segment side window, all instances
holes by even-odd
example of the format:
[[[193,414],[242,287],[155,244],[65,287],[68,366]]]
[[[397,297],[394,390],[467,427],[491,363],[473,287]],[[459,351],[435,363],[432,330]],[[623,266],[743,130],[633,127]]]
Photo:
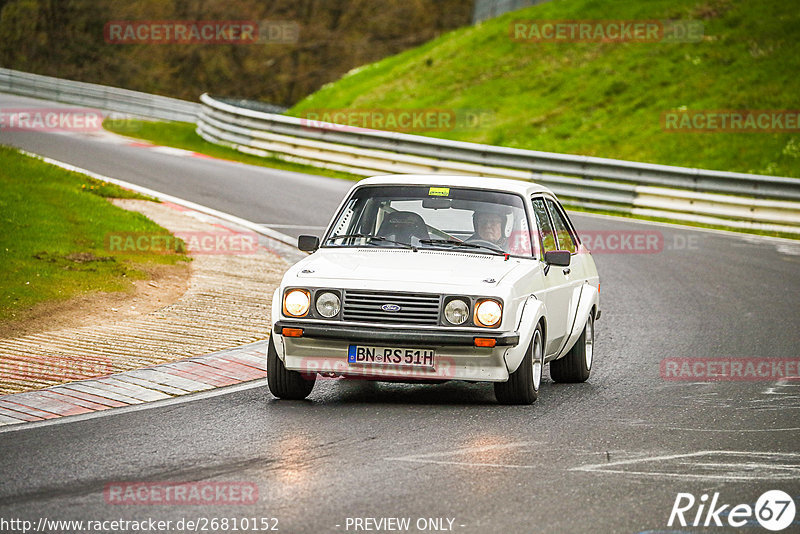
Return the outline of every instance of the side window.
[[[548,199],[547,202],[550,213],[561,250],[568,250],[572,253],[577,253],[577,243],[563,215],[556,205],[552,200]]]
[[[538,229],[539,237],[543,247],[543,253],[559,249],[556,240],[553,229],[550,222],[544,202],[543,198],[532,198],[533,209],[536,219]]]

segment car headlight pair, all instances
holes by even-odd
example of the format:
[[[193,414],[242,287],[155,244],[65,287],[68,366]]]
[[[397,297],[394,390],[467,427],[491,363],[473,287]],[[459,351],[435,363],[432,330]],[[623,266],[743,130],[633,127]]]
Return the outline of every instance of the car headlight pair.
[[[493,327],[498,325],[502,317],[502,306],[497,300],[489,299],[482,299],[477,301],[474,313],[474,321],[476,325],[487,327]],[[470,307],[467,301],[459,298],[456,298],[449,301],[446,305],[444,311],[445,318],[450,324],[457,325],[464,324],[470,316]]]
[[[285,293],[283,309],[286,315],[294,317],[302,317],[307,315],[311,304],[311,296],[309,291],[304,289],[293,289]],[[318,314],[323,317],[330,318],[335,316],[339,313],[341,306],[341,302],[338,295],[329,291],[325,291],[316,295],[315,307]]]
[[[498,326],[502,318],[502,306],[499,301],[492,299],[480,299],[475,303],[473,319],[475,325],[490,328]],[[311,292],[306,289],[299,288],[286,291],[283,301],[283,310],[285,315],[293,317],[302,317],[307,316],[311,305]],[[331,291],[320,291],[315,296],[315,308],[320,317],[333,318],[339,314],[341,307],[341,300],[338,294]],[[446,321],[453,325],[460,325],[466,323],[470,316],[470,305],[467,300],[460,298],[453,298],[445,305],[444,314]]]

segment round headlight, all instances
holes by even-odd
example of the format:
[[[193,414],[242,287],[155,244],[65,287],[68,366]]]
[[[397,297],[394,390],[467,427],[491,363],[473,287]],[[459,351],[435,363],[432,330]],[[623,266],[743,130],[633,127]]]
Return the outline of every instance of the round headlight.
[[[492,300],[485,300],[478,303],[475,314],[478,323],[483,326],[491,327],[495,326],[500,322],[502,315],[502,308],[499,302]]]
[[[316,309],[319,314],[324,317],[329,318],[336,316],[340,310],[340,298],[335,293],[329,292],[324,292],[319,295],[316,300]]]
[[[456,325],[464,323],[469,318],[469,307],[467,303],[460,299],[454,299],[449,301],[445,308],[444,313],[446,320],[450,323]]]
[[[295,289],[286,293],[284,300],[284,308],[288,315],[298,317],[306,315],[308,311],[310,303],[309,294],[306,290],[299,289]]]

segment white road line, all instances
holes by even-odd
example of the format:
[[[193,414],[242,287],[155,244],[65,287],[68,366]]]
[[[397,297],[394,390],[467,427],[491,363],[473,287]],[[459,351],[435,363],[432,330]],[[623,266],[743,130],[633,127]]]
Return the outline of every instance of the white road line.
[[[763,476],[741,475],[703,475],[687,473],[669,473],[653,471],[634,471],[605,469],[601,470],[591,470],[571,469],[571,471],[585,471],[589,472],[643,476],[648,477],[662,477],[682,479],[719,480],[730,481],[743,481],[766,480],[797,480],[798,476],[795,474],[788,475]],[[769,466],[769,464],[764,464],[764,466]]]
[[[780,388],[791,387],[800,387],[800,383],[797,383],[797,381],[800,377],[783,377],[776,382],[774,386],[770,386],[765,389],[761,394],[768,395],[793,395],[793,393],[788,393],[775,391]]]
[[[297,239],[277,231],[227,213],[182,199],[131,183],[106,176],[57,160],[26,151],[20,149],[20,152],[48,163],[71,171],[80,173],[102,181],[108,182],[130,190],[168,202],[219,218],[256,232],[293,247],[297,246]]]
[[[692,453],[683,453],[659,456],[648,456],[605,463],[601,464],[597,464],[597,466],[607,466],[624,465],[636,463],[640,463],[644,461],[657,461],[678,459],[683,458],[717,454],[723,455],[764,456],[791,456],[800,458],[800,453],[788,453],[768,452],[717,450],[705,450]],[[580,468],[572,468],[575,469],[582,469]]]
[[[710,467],[733,468],[742,467],[740,468],[757,469],[767,465],[771,468],[782,470],[800,470],[800,465],[792,465],[790,464],[786,465],[770,463],[772,464],[767,464],[752,462],[737,463],[731,462],[700,462],[696,463],[688,462],[682,462],[683,464],[693,466]]]
[[[633,426],[656,429],[683,431],[698,432],[709,432],[732,433],[755,432],[777,432],[800,431],[800,427],[776,428],[750,429],[734,429],[728,428],[724,429],[712,428],[698,428],[662,425],[656,425],[644,422],[630,422],[629,424]]]
[[[112,408],[79,415],[67,416],[41,421],[12,424],[0,426],[0,434],[59,424],[68,423],[193,401],[217,396],[262,386],[266,384],[266,379],[257,379],[246,382],[179,396],[145,402],[140,399],[127,397],[118,392],[123,386],[131,392],[141,390],[152,391],[151,399],[157,396],[159,392],[148,390],[132,384],[106,383],[103,391],[87,386],[81,382],[62,383],[55,387],[75,390],[126,403],[130,406]],[[262,225],[251,222],[233,215],[188,201],[134,184],[106,176],[57,160],[26,151],[19,151],[44,162],[134,191],[233,223],[292,247],[296,249],[297,239]],[[180,383],[187,384],[194,382],[169,375],[175,386]],[[153,369],[139,369],[132,372],[157,371]],[[235,350],[240,347],[236,347],[229,350]]]
[[[476,462],[449,460],[435,460],[435,458],[493,451],[532,446],[538,444],[535,442],[515,442],[457,449],[448,451],[410,455],[399,457],[388,457],[383,459],[389,461],[395,461],[450,465],[459,465],[469,467],[491,467],[525,469],[531,469],[537,467],[530,465],[508,464],[485,462]]]
[[[796,480],[800,471],[800,462],[796,465],[776,464],[772,462],[793,458],[800,458],[800,454],[794,453],[760,452],[752,451],[718,451],[708,450],[692,453],[688,453],[630,459],[580,466],[569,470],[605,474],[605,473],[690,479],[739,480]],[[730,472],[714,474],[680,473],[653,470],[649,471],[618,469],[613,468],[650,462],[655,463],[714,455],[729,456],[738,455],[748,460],[740,463],[726,462],[678,462],[682,465],[693,466],[706,466],[733,467],[742,469],[759,470],[763,474],[738,474]],[[778,473],[769,472],[777,468],[790,471]],[[754,458],[763,460],[763,463],[753,462]]]
[[[68,170],[85,174],[94,178],[121,186],[158,199],[163,201],[170,202],[229,221],[263,234],[276,240],[295,247],[297,242],[295,238],[269,228],[223,212],[134,184],[109,177],[57,160],[26,151],[20,149],[20,152]],[[625,217],[621,217],[585,212],[573,212],[573,214],[618,221],[626,221],[641,224],[708,233],[750,240],[797,245],[798,241],[790,239],[774,237],[689,226],[679,224],[658,222]]]
[[[494,467],[503,468],[526,469],[533,469],[537,467],[532,465],[506,464],[485,463],[479,462],[467,462],[436,460],[412,459],[390,458],[385,458],[385,460],[392,461],[397,461],[414,462],[431,464],[452,465],[458,465],[468,467]]]
[[[677,427],[665,426],[667,427],[659,427],[653,426],[653,428],[660,428],[666,430],[691,431],[692,432],[709,432],[732,433],[755,432],[777,432],[800,431],[800,427],[780,428],[758,429],[705,429],[699,428]]]
[[[155,145],[149,149],[155,152],[171,155],[178,156],[193,156],[194,152],[188,150],[165,146]]]

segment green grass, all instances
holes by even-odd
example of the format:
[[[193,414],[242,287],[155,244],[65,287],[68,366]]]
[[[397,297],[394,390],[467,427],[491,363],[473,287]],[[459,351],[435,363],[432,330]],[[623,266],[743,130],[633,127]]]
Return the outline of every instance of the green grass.
[[[159,145],[184,149],[214,157],[254,165],[304,173],[353,180],[359,180],[364,177],[342,172],[289,162],[276,158],[265,158],[240,152],[232,148],[207,142],[194,132],[196,127],[193,123],[177,122],[147,121],[128,119],[122,121],[110,119],[106,119],[103,124],[104,128],[115,133],[144,140]]]
[[[166,230],[138,213],[127,211],[113,205],[105,198],[147,198],[112,185],[50,165],[5,146],[0,147],[0,243],[0,321],[13,320],[36,304],[66,299],[81,294],[96,291],[126,291],[131,289],[131,280],[148,278],[146,266],[156,264],[172,264],[189,259],[186,255],[174,253],[126,253],[110,250],[106,243],[108,234],[132,233],[169,234]]]
[[[701,168],[800,177],[800,133],[712,133],[664,132],[661,123],[661,113],[672,110],[797,110],[800,81],[800,11],[796,3],[779,0],[748,2],[741,0],[660,0],[613,2],[598,0],[555,0],[496,18],[477,26],[459,29],[417,48],[358,69],[306,98],[288,112],[298,117],[311,110],[436,109],[485,113],[478,126],[442,131],[420,131],[411,133],[505,146]],[[508,35],[511,22],[518,19],[557,20],[596,19],[690,19],[703,22],[705,38],[693,43],[536,43],[512,41]]]

